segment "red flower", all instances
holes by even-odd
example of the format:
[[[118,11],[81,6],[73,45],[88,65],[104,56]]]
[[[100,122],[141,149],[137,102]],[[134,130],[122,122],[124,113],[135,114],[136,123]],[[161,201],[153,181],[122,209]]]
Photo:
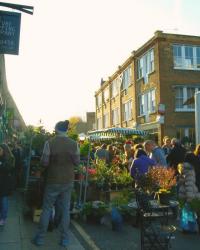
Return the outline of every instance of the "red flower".
[[[96,173],[96,169],[89,168],[88,170],[88,174],[93,175],[97,174]]]

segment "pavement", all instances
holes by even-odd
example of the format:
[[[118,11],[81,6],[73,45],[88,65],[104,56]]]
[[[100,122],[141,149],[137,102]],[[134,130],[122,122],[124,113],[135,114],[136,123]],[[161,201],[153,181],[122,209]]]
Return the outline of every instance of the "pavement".
[[[78,231],[83,232],[82,237],[84,240],[88,235],[88,245],[87,249],[106,250],[140,250],[140,232],[139,228],[131,226],[131,223],[123,223],[122,231],[118,232],[112,230],[111,225],[106,225],[86,223],[86,222],[80,220],[75,223],[78,224]],[[179,228],[179,221],[174,219],[168,223],[176,226],[177,230],[174,234],[175,238],[171,240],[171,250],[187,250],[189,249],[194,250],[200,250],[200,234],[198,233],[188,234],[184,234]]]
[[[92,224],[86,223],[78,218],[71,221],[70,232],[70,245],[67,250],[140,250],[140,232],[139,228],[134,227],[129,223],[124,223],[122,230],[121,232],[112,231],[111,225]],[[56,229],[52,232],[47,232],[46,240],[44,246],[38,247],[35,246],[30,242],[37,229],[37,223],[34,223],[30,217],[24,216],[24,204],[21,194],[17,193],[9,198],[9,215],[5,227],[0,227],[0,250],[59,250],[66,249],[58,246],[59,237],[59,233]],[[199,250],[200,242],[200,234],[183,234],[178,228],[178,221],[173,221],[173,224],[177,224],[177,230],[175,233],[175,238],[172,242],[172,250],[186,250],[190,249],[195,250]]]
[[[59,239],[59,233],[56,229],[52,232],[47,232],[47,234],[44,246],[37,247],[32,244],[31,241],[36,231],[37,227],[37,223],[32,222],[31,218],[24,216],[24,204],[22,200],[22,196],[18,193],[16,193],[9,198],[9,212],[7,221],[5,226],[0,228],[0,250],[37,250],[61,250],[66,248],[64,248],[58,245]],[[70,246],[66,249],[70,250],[83,250],[85,249],[71,230],[70,231]]]

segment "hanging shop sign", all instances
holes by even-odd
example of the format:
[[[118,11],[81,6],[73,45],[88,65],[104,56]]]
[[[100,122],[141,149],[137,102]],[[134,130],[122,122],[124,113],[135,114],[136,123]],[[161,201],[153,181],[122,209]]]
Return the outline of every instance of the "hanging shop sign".
[[[19,53],[19,46],[20,30],[21,18],[21,14],[19,13],[14,12],[0,11],[0,54],[11,54],[18,55]]]
[[[162,115],[157,115],[156,120],[159,124],[164,124],[164,116]]]
[[[165,104],[159,103],[158,106],[158,114],[163,115],[165,114]]]

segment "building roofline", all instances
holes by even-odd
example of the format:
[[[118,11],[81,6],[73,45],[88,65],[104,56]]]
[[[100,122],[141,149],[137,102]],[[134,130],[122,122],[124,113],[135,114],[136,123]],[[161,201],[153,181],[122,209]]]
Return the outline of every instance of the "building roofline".
[[[110,83],[111,82],[120,74],[121,74],[126,67],[128,67],[129,63],[130,65],[133,59],[133,55],[129,56],[122,64],[123,65],[119,65],[117,70],[110,76],[109,76],[107,80],[105,80],[101,87],[95,92],[95,96],[97,95],[107,87]]]
[[[137,56],[143,52],[146,48],[147,47],[151,45],[156,41],[159,39],[170,39],[174,40],[184,38],[191,38],[189,39],[195,38],[193,39],[199,38],[200,41],[200,36],[188,35],[183,34],[169,33],[164,33],[163,31],[159,30],[158,30],[154,32],[154,36],[149,39],[149,40],[136,50],[132,51],[132,53],[133,57]]]
[[[199,38],[200,41],[200,36],[188,35],[183,34],[167,33],[162,32],[164,31],[158,30],[154,32],[154,36],[152,37],[140,47],[136,50],[134,50],[131,52],[131,56],[128,57],[122,64],[123,65],[119,65],[117,70],[110,76],[109,75],[108,80],[104,81],[104,82],[100,88],[95,92],[95,97],[107,87],[111,81],[112,81],[119,75],[117,74],[121,74],[126,67],[131,63],[134,58],[136,58],[142,54],[146,49],[146,48],[151,46],[159,39],[168,39],[177,40],[183,38]]]

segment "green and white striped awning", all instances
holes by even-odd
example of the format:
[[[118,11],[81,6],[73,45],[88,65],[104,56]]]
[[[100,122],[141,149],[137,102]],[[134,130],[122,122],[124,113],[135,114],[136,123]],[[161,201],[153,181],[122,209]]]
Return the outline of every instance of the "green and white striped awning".
[[[88,133],[89,137],[91,135],[102,135],[100,136],[107,135],[107,136],[110,135],[139,135],[143,136],[147,135],[147,132],[142,130],[139,130],[128,128],[114,127],[116,128],[109,128],[100,130],[90,131]]]
[[[97,134],[99,135],[95,134],[92,134],[88,136],[88,139],[91,141],[100,141],[111,140],[116,138],[116,136],[112,135],[103,135]]]

